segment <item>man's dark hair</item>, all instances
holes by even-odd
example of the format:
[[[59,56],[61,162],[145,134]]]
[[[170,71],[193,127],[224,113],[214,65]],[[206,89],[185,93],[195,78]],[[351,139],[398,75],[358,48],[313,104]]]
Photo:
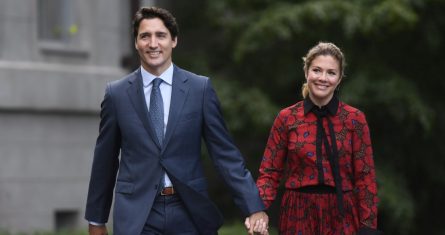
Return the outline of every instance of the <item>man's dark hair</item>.
[[[169,31],[173,40],[174,39],[178,36],[179,31],[178,26],[174,17],[170,12],[164,9],[155,7],[141,7],[135,14],[133,21],[133,32],[134,40],[136,40],[138,35],[138,31],[140,23],[143,19],[150,19],[157,18],[161,19],[166,27]]]

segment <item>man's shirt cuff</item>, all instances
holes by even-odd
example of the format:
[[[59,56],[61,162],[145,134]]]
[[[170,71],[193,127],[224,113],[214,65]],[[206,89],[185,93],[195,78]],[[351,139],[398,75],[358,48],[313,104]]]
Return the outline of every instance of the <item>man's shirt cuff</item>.
[[[91,221],[87,221],[89,222],[89,224],[96,226],[103,226],[106,224],[104,223],[99,223]]]

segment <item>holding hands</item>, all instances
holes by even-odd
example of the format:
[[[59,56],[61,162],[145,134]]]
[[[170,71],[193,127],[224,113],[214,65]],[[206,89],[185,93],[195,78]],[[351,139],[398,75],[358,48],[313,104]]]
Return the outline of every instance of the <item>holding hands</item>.
[[[245,219],[245,225],[248,232],[248,235],[258,235],[256,234],[264,235],[268,235],[268,224],[269,220],[267,215],[265,212],[262,211],[254,213]]]

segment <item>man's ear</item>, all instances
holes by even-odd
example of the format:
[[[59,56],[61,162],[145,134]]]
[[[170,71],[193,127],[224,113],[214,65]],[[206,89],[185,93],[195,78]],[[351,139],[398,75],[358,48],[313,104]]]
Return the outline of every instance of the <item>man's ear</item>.
[[[178,36],[176,36],[176,37],[172,39],[173,43],[172,48],[175,48],[177,44],[178,40]]]

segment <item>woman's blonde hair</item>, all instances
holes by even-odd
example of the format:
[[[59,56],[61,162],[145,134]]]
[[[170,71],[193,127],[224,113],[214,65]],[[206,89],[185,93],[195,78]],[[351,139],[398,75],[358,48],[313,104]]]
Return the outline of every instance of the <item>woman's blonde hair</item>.
[[[328,42],[319,42],[319,43],[310,49],[305,57],[302,58],[304,62],[304,67],[303,67],[305,75],[308,73],[308,70],[311,65],[312,61],[317,57],[321,55],[329,55],[336,59],[338,61],[340,69],[340,80],[344,75],[344,71],[346,64],[344,56],[342,52],[335,44]],[[305,98],[309,95],[309,90],[307,86],[307,82],[305,82],[302,86],[301,90],[303,98]]]

